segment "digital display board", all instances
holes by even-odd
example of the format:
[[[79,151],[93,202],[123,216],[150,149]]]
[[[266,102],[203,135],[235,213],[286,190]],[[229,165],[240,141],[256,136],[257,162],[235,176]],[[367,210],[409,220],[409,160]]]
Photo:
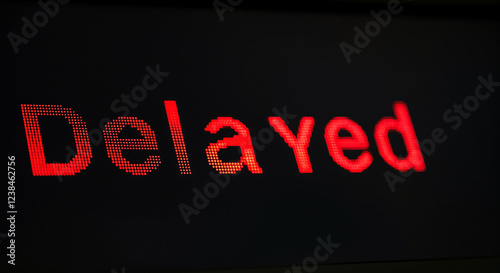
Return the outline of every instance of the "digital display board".
[[[52,1],[9,3],[2,11],[2,95],[3,151],[8,180],[2,187],[3,200],[1,240],[2,262],[9,271],[76,272],[132,272],[239,269],[281,266],[285,272],[315,272],[320,265],[332,264],[486,257],[500,256],[499,113],[500,63],[500,21],[494,18],[427,16],[415,14],[409,2],[390,1],[374,7],[359,8],[356,12],[246,9],[236,1],[215,1],[203,7],[93,5]]]

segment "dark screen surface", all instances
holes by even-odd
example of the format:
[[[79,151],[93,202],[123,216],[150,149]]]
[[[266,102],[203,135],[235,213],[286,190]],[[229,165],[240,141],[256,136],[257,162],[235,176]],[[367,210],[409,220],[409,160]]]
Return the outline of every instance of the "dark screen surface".
[[[66,4],[26,42],[13,47],[9,33],[22,34],[23,16],[33,21],[33,14],[42,9],[35,1],[21,4],[4,4],[2,10],[2,113],[4,162],[15,155],[15,214],[5,204],[4,219],[15,215],[15,235],[1,238],[2,254],[9,239],[15,239],[15,267],[7,263],[13,258],[3,254],[2,262],[10,270],[36,268],[58,272],[105,272],[124,266],[131,272],[151,270],[189,270],[301,265],[321,245],[322,264],[488,257],[500,255],[499,115],[500,61],[500,22],[492,17],[428,16],[411,13],[412,6],[402,2],[385,27],[378,23],[379,31],[363,41],[354,28],[358,27],[366,36],[366,24],[375,20],[368,7],[354,12],[247,9],[235,7],[220,17],[215,7],[187,7]],[[84,170],[72,176],[33,176],[21,105],[57,105],[74,110],[84,121],[92,143],[92,160]],[[384,117],[394,117],[393,102],[403,101],[407,106],[426,166],[425,171],[400,173],[382,158],[374,138],[374,126]],[[150,155],[158,155],[162,163],[146,175],[134,175],[117,167],[109,157],[101,126],[123,115],[145,121],[154,132],[158,151],[123,151],[123,157],[138,165]],[[253,138],[253,151],[263,174],[252,174],[245,165],[240,173],[223,176],[207,162],[206,146],[236,133],[228,127],[212,135],[204,129],[216,117],[231,117],[244,123]],[[325,126],[335,117],[348,117],[360,125],[366,134],[373,161],[361,174],[348,171],[331,159],[325,138]],[[64,163],[72,158],[76,145],[71,127],[63,117],[43,116],[39,121],[46,161]],[[295,136],[302,116],[315,118],[308,150],[313,173],[300,173],[293,151],[268,122],[270,116],[284,116]],[[164,103],[167,99],[176,102],[192,174],[180,173]],[[401,135],[394,131],[388,135],[395,153],[404,158],[407,152]],[[221,161],[237,161],[242,153],[236,146],[219,151]],[[142,138],[141,132],[127,127],[119,136],[123,138]],[[346,57],[341,46],[343,42],[358,50]],[[152,90],[138,91],[148,74]],[[1,233],[8,234],[9,220],[3,220]],[[356,158],[362,151],[348,151],[345,156]],[[383,3],[372,10],[388,10]],[[6,200],[8,183],[1,188]],[[332,241],[328,247],[320,242]]]

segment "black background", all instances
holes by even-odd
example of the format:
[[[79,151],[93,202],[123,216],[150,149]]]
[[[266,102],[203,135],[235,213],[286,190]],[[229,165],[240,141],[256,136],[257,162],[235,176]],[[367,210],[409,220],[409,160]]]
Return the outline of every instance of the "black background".
[[[343,41],[353,44],[354,26],[362,27],[372,19],[368,11],[383,9],[385,5],[360,7],[357,11],[311,11],[239,8],[225,14],[225,20],[221,22],[211,4],[203,7],[117,6],[68,4],[15,55],[6,36],[9,31],[20,33],[22,15],[30,18],[39,8],[36,3],[10,4],[2,12],[2,34],[3,155],[16,155],[16,202],[18,212],[16,226],[16,261],[18,269],[35,268],[57,272],[104,272],[127,265],[127,271],[240,268],[300,264],[305,257],[312,256],[317,236],[342,244],[325,263],[385,261],[495,256],[500,254],[500,191],[498,169],[499,138],[498,94],[494,93],[455,131],[442,117],[445,111],[474,93],[480,75],[500,81],[499,21],[487,16],[438,16],[412,11],[413,6],[402,3],[404,9],[400,15],[394,15],[390,24],[347,64],[338,44]],[[144,67],[157,65],[171,74],[129,114],[148,123],[156,133],[162,164],[148,176],[133,176],[115,167],[107,156],[104,142],[94,148],[92,162],[83,173],[59,181],[57,177],[33,177],[19,104],[56,104],[71,108],[83,117],[89,130],[98,127],[101,119],[118,117],[110,108],[111,102],[141,83],[147,72]],[[245,167],[215,199],[186,225],[178,209],[179,202],[192,205],[193,187],[200,189],[211,180],[205,150],[208,144],[233,133],[229,130],[213,135],[203,130],[210,120],[220,116],[230,116],[243,122],[255,137],[262,128],[269,128],[267,118],[283,108],[297,116],[289,126],[295,134],[301,116],[311,116],[316,119],[309,150],[313,174],[299,174],[292,151],[279,135],[255,155],[264,174],[254,176]],[[430,156],[425,156],[426,172],[413,174],[392,193],[383,174],[388,171],[398,174],[380,157],[373,138],[373,128],[380,118],[393,115],[392,104],[395,100],[407,102],[418,139],[429,138],[434,128],[442,128],[449,138]],[[324,138],[324,127],[334,116],[347,116],[361,125],[367,134],[374,161],[362,174],[350,173],[336,164],[329,155]],[[163,103],[176,99],[193,174],[180,176]],[[49,158],[63,162],[66,156],[65,145],[74,145],[69,128],[58,120],[45,119],[41,129]]]

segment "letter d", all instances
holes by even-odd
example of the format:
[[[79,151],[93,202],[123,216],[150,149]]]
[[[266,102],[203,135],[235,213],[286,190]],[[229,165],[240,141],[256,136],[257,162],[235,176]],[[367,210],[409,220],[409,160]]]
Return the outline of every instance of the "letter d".
[[[354,42],[355,46],[362,49],[363,48],[364,48],[370,43],[371,39],[365,34],[363,32],[358,26],[354,27],[354,32],[355,30],[356,34],[354,38]],[[360,38],[362,39],[360,42]]]
[[[92,153],[86,125],[82,118],[70,108],[64,108],[59,105],[36,105],[22,104],[21,107],[23,119],[27,140],[33,175],[36,176],[67,176],[74,175],[85,169],[90,163],[92,157]],[[46,163],[38,118],[40,116],[62,116],[67,119],[69,123],[72,127],[76,145],[76,155],[67,163]]]
[[[35,27],[26,17],[22,17],[21,19],[24,23],[24,25],[22,27],[22,33],[25,38],[30,39],[34,37],[38,32],[38,28]]]
[[[205,208],[209,204],[209,200],[196,188],[193,188],[192,190],[195,194],[195,196],[193,198],[193,204],[196,209],[201,210]],[[201,202],[201,203],[199,202],[200,200]]]
[[[407,106],[404,102],[394,102],[393,108],[396,118],[386,117],[381,119],[376,125],[374,135],[377,146],[381,156],[386,162],[394,168],[402,172],[406,172],[412,168],[418,172],[423,172],[426,168],[420,148]],[[397,157],[394,153],[388,136],[389,131],[394,131],[398,132],[402,135],[407,152],[407,157],[402,159]]]

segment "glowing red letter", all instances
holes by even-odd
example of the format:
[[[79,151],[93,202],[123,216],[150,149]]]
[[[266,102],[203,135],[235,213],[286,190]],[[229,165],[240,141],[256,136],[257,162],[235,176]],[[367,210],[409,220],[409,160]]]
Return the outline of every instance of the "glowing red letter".
[[[36,176],[66,176],[74,175],[85,169],[90,163],[92,156],[91,148],[86,125],[82,118],[70,108],[64,108],[59,105],[32,105],[22,104],[21,107],[27,140],[33,175]],[[69,123],[72,127],[76,145],[76,155],[67,163],[47,163],[45,159],[45,155],[42,142],[38,117],[41,116],[62,116],[67,119]]]
[[[303,117],[300,122],[299,128],[297,134],[296,138],[286,125],[284,121],[279,117],[269,117],[269,122],[285,141],[289,146],[289,147],[293,149],[300,173],[312,173],[312,169],[307,149],[309,145],[311,135],[314,124],[314,119],[311,117]]]
[[[376,124],[374,136],[381,156],[387,163],[396,169],[403,172],[410,170],[412,168],[418,172],[422,172],[426,168],[410,116],[406,104],[403,102],[394,102],[393,107],[396,119],[389,117],[384,117]],[[394,154],[388,136],[389,130],[397,131],[402,135],[407,151],[407,157],[403,159],[399,159]]]
[[[224,138],[216,143],[212,143],[206,148],[206,152],[209,164],[215,168],[220,174],[235,174],[243,168],[243,163],[247,166],[251,173],[262,173],[262,170],[259,166],[256,160],[248,128],[241,122],[231,117],[219,117],[215,120],[213,120],[206,126],[205,130],[213,134],[214,134],[224,127],[229,127],[238,133],[236,136],[229,138]],[[239,146],[241,149],[242,155],[239,162],[223,162],[219,159],[218,152],[220,149],[224,149],[230,146]]]
[[[366,135],[360,125],[346,117],[336,117],[328,123],[325,129],[325,138],[329,152],[334,161],[342,167],[352,172],[357,173],[361,172],[367,168],[372,163],[373,158],[369,151],[365,151],[368,149],[369,145]],[[364,150],[358,158],[354,160],[349,159],[344,155],[343,150]],[[352,137],[339,137],[339,131],[343,129],[349,131]]]
[[[161,163],[159,155],[151,155],[146,159],[144,163],[136,164],[131,163],[123,157],[122,150],[158,150],[155,135],[147,123],[134,117],[118,117],[118,119],[108,122],[103,133],[105,141],[108,156],[115,165],[120,169],[135,175],[145,175],[158,167]],[[138,130],[145,139],[119,139],[118,135],[121,131],[127,125]]]
[[[178,163],[181,174],[191,174],[190,166],[182,131],[181,125],[177,108],[175,101],[164,101],[165,107],[170,128],[175,150]]]

